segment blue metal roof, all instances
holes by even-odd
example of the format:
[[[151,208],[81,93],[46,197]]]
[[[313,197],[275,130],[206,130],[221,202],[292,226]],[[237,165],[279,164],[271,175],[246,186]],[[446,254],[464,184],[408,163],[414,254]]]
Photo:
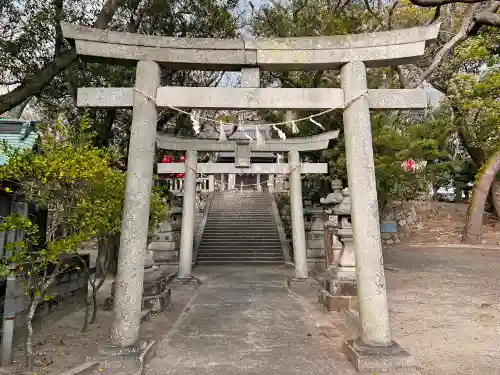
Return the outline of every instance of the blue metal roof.
[[[21,120],[0,118],[0,142],[7,141],[8,145],[14,148],[18,148],[22,149],[33,148],[38,136],[35,130],[33,122]],[[8,161],[8,157],[0,149],[0,165],[5,165]]]

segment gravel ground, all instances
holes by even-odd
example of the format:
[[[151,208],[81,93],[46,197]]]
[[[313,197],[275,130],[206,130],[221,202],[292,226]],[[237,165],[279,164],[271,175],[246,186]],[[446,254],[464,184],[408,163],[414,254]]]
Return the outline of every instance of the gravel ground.
[[[495,375],[500,373],[500,251],[485,251],[460,248],[442,248],[408,249],[389,249],[385,254],[386,273],[393,338],[413,353],[427,375]]]

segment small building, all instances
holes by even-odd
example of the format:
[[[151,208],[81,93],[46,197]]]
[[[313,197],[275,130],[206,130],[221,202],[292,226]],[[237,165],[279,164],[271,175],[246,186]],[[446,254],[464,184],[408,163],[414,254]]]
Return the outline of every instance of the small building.
[[[40,230],[40,240],[41,244],[45,242],[45,233],[47,222],[47,212],[44,210],[37,210],[33,204],[27,203],[22,195],[15,193],[16,189],[15,183],[10,181],[1,181],[2,185],[10,187],[14,193],[7,193],[4,189],[0,189],[0,218],[5,217],[14,212],[27,214],[33,222],[37,224]],[[0,118],[0,142],[5,142],[10,147],[18,149],[33,149],[36,145],[38,135],[35,128],[36,124],[34,121],[29,121],[14,119]],[[3,254],[3,250],[6,242],[13,240],[8,234],[0,233],[0,253]],[[10,160],[1,147],[0,150],[0,166],[5,165]]]

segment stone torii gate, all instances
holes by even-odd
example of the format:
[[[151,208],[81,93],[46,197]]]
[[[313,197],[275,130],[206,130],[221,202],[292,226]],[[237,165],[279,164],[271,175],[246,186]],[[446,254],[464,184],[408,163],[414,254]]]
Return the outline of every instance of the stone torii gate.
[[[409,109],[426,107],[426,95],[423,90],[383,89],[367,89],[366,68],[413,63],[424,53],[426,42],[437,38],[439,25],[364,34],[325,37],[216,39],[177,38],[133,34],[62,24],[63,34],[75,47],[78,54],[92,60],[136,66],[136,79],[134,88],[83,88],[78,90],[77,105],[90,107],[133,108],[125,198],[115,295],[115,319],[111,333],[113,345],[129,347],[138,341],[143,280],[143,267],[148,228],[149,200],[151,190],[156,136],[157,107],[249,109],[320,110],[335,108],[343,109],[345,143],[349,186],[351,195],[357,282],[360,313],[360,339],[345,345],[344,350],[358,369],[386,370],[387,366],[398,367],[408,363],[408,355],[391,340],[380,234],[370,116],[370,109]],[[259,88],[260,71],[315,70],[326,70],[341,69],[341,88]],[[160,65],[170,69],[232,71],[242,71],[242,88],[161,87]]]
[[[295,138],[284,140],[271,139],[261,146],[246,142],[222,141],[182,138],[158,134],[157,139],[157,146],[161,149],[166,149],[176,151],[186,151],[186,159],[184,164],[180,163],[167,164],[163,163],[158,164],[158,173],[185,173],[184,184],[183,215],[180,248],[179,271],[178,277],[182,279],[190,278],[191,274],[195,220],[196,180],[197,173],[207,174],[226,173],[254,173],[289,174],[291,210],[295,271],[297,278],[308,279],[308,273],[305,234],[303,216],[301,174],[316,173],[328,173],[328,167],[327,163],[300,163],[299,152],[327,149],[330,140],[338,137],[339,131],[332,131],[319,135],[303,138]],[[250,154],[255,151],[264,152],[288,152],[288,164],[268,164],[250,163]],[[235,152],[235,163],[197,163],[197,151],[212,152]]]

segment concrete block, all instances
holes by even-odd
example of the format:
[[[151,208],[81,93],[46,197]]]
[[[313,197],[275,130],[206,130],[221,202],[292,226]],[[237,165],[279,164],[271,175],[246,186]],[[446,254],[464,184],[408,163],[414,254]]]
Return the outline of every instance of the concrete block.
[[[309,239],[307,242],[307,247],[313,249],[324,249],[324,239],[320,238],[322,239],[317,239],[313,240]]]
[[[357,296],[357,290],[355,281],[344,281],[332,279],[324,279],[324,287],[330,294],[340,296]]]
[[[325,254],[323,249],[314,249],[308,248],[307,247],[306,252],[308,259],[313,258],[321,258],[324,264],[324,260]]]
[[[154,241],[156,242],[151,242],[148,247],[149,250],[154,251],[171,251],[176,250],[176,242],[174,241]]]
[[[158,262],[163,262],[177,260],[179,259],[179,250],[174,250],[172,251],[153,251],[153,260],[155,263]]]
[[[377,373],[382,372],[411,371],[415,370],[416,364],[414,357],[407,351],[401,347],[396,342],[392,341],[390,346],[386,347],[379,347],[369,346],[359,340],[349,340],[344,343],[343,347],[343,351],[358,372],[364,372]]]
[[[357,296],[344,296],[340,295],[336,296],[332,294],[325,290],[322,290],[319,296],[320,300],[319,303],[325,306],[328,311],[334,311],[339,312],[343,309],[350,309],[357,305]]]
[[[356,272],[355,267],[347,267],[337,266],[332,269],[332,272],[333,276],[336,280],[343,281],[355,281],[356,279]]]

